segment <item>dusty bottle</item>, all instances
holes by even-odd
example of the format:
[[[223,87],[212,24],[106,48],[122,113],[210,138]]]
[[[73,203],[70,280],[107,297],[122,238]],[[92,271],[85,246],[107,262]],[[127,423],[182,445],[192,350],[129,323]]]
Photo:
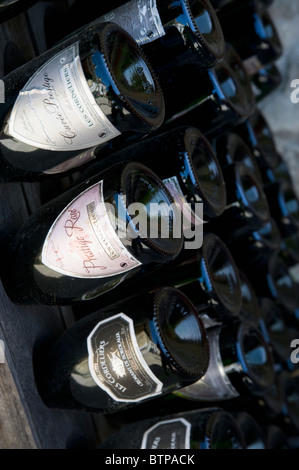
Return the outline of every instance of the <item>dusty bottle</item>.
[[[2,265],[2,280],[9,295],[14,302],[23,303],[70,304],[94,298],[115,287],[132,275],[141,274],[147,269],[153,269],[161,263],[168,262],[179,254],[183,246],[182,222],[171,196],[164,184],[152,171],[139,163],[132,162],[125,165],[119,164],[112,167],[64,193],[59,197],[40,207],[25,223],[16,235],[7,251],[7,256]]]
[[[172,415],[143,420],[136,423],[126,425],[104,442],[99,448],[103,449],[202,449],[240,449],[245,448],[244,440],[236,421],[232,415],[220,408],[209,408],[185,413],[177,413]]]
[[[107,308],[101,312],[96,312],[73,324],[47,352],[43,364],[48,364],[40,370],[37,362],[36,376],[42,398],[49,407],[113,413],[167,393],[200,378],[206,371],[209,361],[209,346],[204,326],[190,300],[177,289],[169,287],[152,291],[136,300],[123,302],[120,309]]]
[[[117,140],[117,145],[124,145],[127,139],[138,138],[158,128],[164,120],[164,99],[156,77],[146,57],[135,41],[118,25],[111,23],[101,23],[84,29],[7,75],[3,80],[5,87],[5,102],[0,109],[1,130],[0,135],[0,180],[36,179],[67,172],[95,158],[96,151],[103,150]]]

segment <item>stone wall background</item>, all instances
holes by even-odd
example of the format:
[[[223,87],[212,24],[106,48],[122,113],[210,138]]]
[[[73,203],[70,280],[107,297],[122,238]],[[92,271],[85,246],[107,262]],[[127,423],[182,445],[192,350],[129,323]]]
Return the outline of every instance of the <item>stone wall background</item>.
[[[294,90],[291,86],[291,82],[295,79],[299,79],[299,0],[275,0],[269,9],[269,11],[274,21],[282,43],[284,48],[283,56],[277,61],[277,65],[282,75],[282,83],[277,89],[262,101],[260,102],[259,106],[273,132],[278,151],[287,164],[290,171],[296,192],[299,197],[299,103],[295,104],[291,102],[291,94]]]

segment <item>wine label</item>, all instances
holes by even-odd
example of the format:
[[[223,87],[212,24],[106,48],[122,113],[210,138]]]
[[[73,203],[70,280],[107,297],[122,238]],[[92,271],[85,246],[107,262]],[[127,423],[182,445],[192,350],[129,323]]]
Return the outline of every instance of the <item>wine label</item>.
[[[203,219],[199,218],[196,213],[192,210],[191,206],[186,200],[181,189],[179,182],[176,176],[162,180],[169,191],[176,203],[179,207],[183,216],[183,231],[190,229],[190,225],[196,226],[203,225],[204,223]]]
[[[75,44],[56,55],[42,66],[29,80],[20,92],[12,110],[8,123],[8,133],[16,139],[29,145],[43,149],[62,151],[70,151],[90,148],[110,140],[121,133],[113,126],[95,100],[90,90],[83,72],[79,55],[79,42]],[[97,93],[101,94],[100,87]]]
[[[144,433],[141,446],[141,449],[190,449],[190,439],[191,425],[185,418],[180,418],[178,419],[172,419],[159,422],[150,428]]]
[[[103,21],[111,21],[118,24],[132,36],[139,45],[142,45],[151,42],[164,35],[165,33],[158,11],[156,0],[131,0],[100,18]]]
[[[148,366],[143,357],[137,342],[132,319],[127,316],[122,312],[109,318],[99,322],[87,338],[88,355],[90,372],[94,380],[98,386],[109,394],[115,401],[122,402],[138,402],[147,398],[157,395],[161,392],[163,384],[157,379]]]
[[[220,328],[215,327],[209,330],[210,359],[208,368],[204,376],[200,380],[193,384],[174,392],[174,394],[191,399],[204,401],[227,400],[239,396],[239,392],[234,388],[226,374],[223,365],[219,349],[219,334]]]
[[[69,276],[83,278],[99,278],[122,274],[142,264],[128,252],[117,235],[109,219],[103,197],[103,182],[102,180],[84,191],[72,201],[56,219],[48,232],[42,251],[42,263],[55,271]]]

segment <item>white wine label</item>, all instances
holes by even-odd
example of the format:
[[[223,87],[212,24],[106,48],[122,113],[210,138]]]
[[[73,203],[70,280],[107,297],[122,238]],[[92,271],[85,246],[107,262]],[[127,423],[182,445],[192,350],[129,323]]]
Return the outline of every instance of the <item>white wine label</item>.
[[[173,419],[162,421],[154,425],[145,432],[142,440],[141,449],[190,449],[190,439],[191,425],[185,418],[180,418],[178,419]]]
[[[100,18],[104,21],[111,21],[118,24],[132,36],[139,45],[145,44],[165,35],[165,32],[158,12],[156,0],[132,0],[117,8]]]
[[[103,180],[84,191],[71,202],[57,218],[51,227],[45,241],[42,252],[42,263],[55,271],[69,276],[83,278],[99,278],[122,274],[142,264],[128,252],[117,235],[109,219],[103,198]]]
[[[137,402],[156,395],[160,393],[163,385],[152,372],[145,361],[138,345],[134,329],[133,320],[123,313],[118,314],[99,322],[87,338],[87,342],[90,373],[98,386],[109,394],[115,401],[122,402]]]
[[[40,68],[29,80],[20,92],[12,110],[8,125],[8,133],[18,140],[34,147],[51,150],[64,151],[70,151],[84,149],[103,143],[119,135],[119,131],[113,126],[95,100],[90,90],[83,72],[79,56],[79,43],[76,43],[53,57]]]
[[[215,327],[209,329],[210,360],[208,368],[204,376],[198,381],[190,386],[184,387],[179,390],[174,392],[174,394],[185,398],[205,401],[226,400],[239,396],[239,394],[230,381],[225,372],[222,361],[219,349],[219,332],[221,327]]]
[[[179,182],[176,176],[162,180],[163,182],[172,196],[174,200],[178,206],[183,216],[183,231],[190,229],[190,225],[193,226],[199,226],[204,224],[203,218],[201,220],[193,210],[191,206],[186,200],[181,189]]]

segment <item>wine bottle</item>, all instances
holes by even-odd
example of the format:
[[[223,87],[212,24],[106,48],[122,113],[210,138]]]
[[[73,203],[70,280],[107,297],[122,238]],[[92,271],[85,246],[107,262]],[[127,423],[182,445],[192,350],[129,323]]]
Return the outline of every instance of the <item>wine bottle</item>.
[[[268,202],[261,184],[253,171],[251,171],[245,163],[239,161],[223,169],[224,180],[226,184],[227,200],[227,205],[223,213],[216,218],[209,221],[209,230],[220,236],[227,243],[247,236],[253,232],[262,229],[270,220],[270,214]]]
[[[252,150],[246,141],[246,140],[233,130],[212,140],[212,144],[222,169],[233,165],[238,162],[240,162],[247,166],[249,170],[253,172],[258,180],[263,186],[263,181],[260,169],[255,156]]]
[[[209,328],[207,332],[210,348],[210,359],[208,368],[203,378],[192,384],[177,390],[173,394],[186,400],[191,400],[194,407],[194,402],[201,403],[223,402],[227,400],[246,401],[252,396],[261,396],[273,386],[275,376],[273,360],[270,349],[258,329],[251,324],[237,320],[231,323]]]
[[[183,249],[179,255],[172,261],[142,276],[128,279],[125,284],[119,286],[113,291],[102,295],[99,303],[97,299],[86,306],[81,303],[74,306],[74,311],[77,319],[89,312],[116,304],[120,307],[124,298],[131,298],[147,290],[149,285],[153,288],[161,288],[167,284],[180,289],[193,303],[202,317],[205,317],[209,324],[220,323],[238,317],[242,302],[242,296],[239,276],[239,272],[231,255],[226,246],[219,237],[212,233],[204,232],[202,246],[197,249]]]
[[[168,416],[142,420],[124,426],[101,445],[99,449],[198,449],[208,449],[212,450],[221,449],[241,449],[245,448],[245,442],[241,431],[234,417],[229,413],[220,408],[214,408],[210,408],[182,413],[178,413]]]
[[[181,78],[184,83],[177,85],[175,98],[167,99],[167,90],[163,90],[168,109],[163,126],[163,129],[184,125],[197,127],[210,139],[231,129],[235,126],[245,121],[253,111],[255,106],[255,101],[251,85],[250,79],[236,50],[230,45],[226,43],[226,52],[223,60],[208,71],[196,74],[195,71],[189,71],[185,68]],[[187,86],[186,81],[188,76],[192,78],[192,85]],[[199,93],[195,100],[194,93],[194,84],[193,79],[196,83],[195,91]],[[182,95],[176,92],[181,89],[185,90]],[[175,80],[179,79],[176,71],[175,76]],[[190,92],[192,95],[189,99]]]
[[[276,180],[276,172],[279,171],[279,167],[281,163],[281,159],[277,151],[275,140],[271,129],[265,117],[257,107],[255,110],[245,122],[235,128],[235,132],[244,139],[247,145],[252,151],[256,159],[257,165],[258,163],[264,186]]]
[[[252,88],[257,103],[258,103],[275,91],[281,85],[282,81],[282,76],[280,71],[276,64],[270,64],[261,69],[251,77]]]
[[[255,327],[259,326],[260,316],[261,314],[260,309],[259,302],[254,289],[252,285],[248,279],[245,273],[239,269],[239,274],[241,289],[242,297],[241,310],[240,308],[239,318],[254,325]]]
[[[39,0],[1,0],[0,3],[0,23],[2,23],[18,15],[35,4]]]
[[[280,255],[280,251],[282,248],[282,239],[277,224],[272,218],[270,221],[264,224],[260,230],[257,230],[250,233],[245,237],[226,242],[234,258],[239,260],[239,266],[246,271],[248,264],[262,263],[267,261],[274,253]]]
[[[194,61],[202,69],[212,67],[223,58],[225,47],[225,42],[218,18],[209,0],[154,0],[150,2],[143,0],[131,0],[97,19],[103,22],[112,21],[122,26],[144,50],[155,69],[159,70],[158,74],[163,72],[163,68],[168,67],[172,70]]]
[[[269,425],[265,426],[265,431],[268,449],[273,450],[282,450],[291,449],[287,435],[280,428],[280,427],[274,424],[267,424]]]
[[[270,258],[255,262],[251,264],[247,263],[246,273],[250,281],[253,285],[259,297],[268,297],[279,305],[281,304],[285,309],[291,313],[298,307],[298,299],[297,288],[288,268],[276,252]]]
[[[298,437],[299,433],[299,388],[289,372],[287,371],[283,371],[278,374],[278,380],[279,386],[283,396],[283,403],[282,407],[281,412],[274,420],[274,424],[278,425],[289,437]]]
[[[207,368],[209,360],[209,346],[204,326],[190,300],[177,289],[166,287],[141,296],[136,300],[123,302],[120,309],[111,308],[101,312],[95,312],[76,322],[52,345],[45,355],[42,370],[35,369],[36,378],[42,399],[49,407],[107,413],[113,413],[167,393],[202,377]]]
[[[259,8],[258,4],[253,2],[244,7],[241,6],[219,11],[218,16],[226,41],[232,44],[235,48],[240,56],[249,75],[251,76],[255,74],[264,67],[278,60],[281,56],[283,51],[283,47],[275,25],[269,12],[266,8]]]
[[[113,166],[83,183],[72,188],[53,200],[39,208],[23,225],[8,248],[6,260],[2,266],[2,280],[6,290],[12,301],[20,303],[70,304],[94,298],[115,287],[129,277],[155,267],[176,257],[183,247],[182,223],[174,202],[163,182],[149,169],[139,163],[132,162],[125,165],[119,164]]]
[[[217,216],[223,212],[226,202],[226,189],[222,171],[215,153],[210,143],[198,129],[194,127],[183,126],[161,134],[150,136],[110,156],[111,161],[139,161],[147,166],[161,178],[182,212],[184,223],[183,227],[186,232],[196,225],[202,225],[206,221]],[[80,173],[80,180],[85,180],[102,169],[106,159],[91,163],[86,170]]]
[[[292,340],[290,330],[287,324],[287,318],[283,311],[269,298],[262,298],[260,301],[260,309],[261,313],[260,317],[259,326],[263,336],[270,346],[272,350],[272,354],[275,362],[282,363],[288,360],[290,356],[290,344]]]
[[[124,145],[127,139],[138,138],[158,128],[164,120],[164,100],[156,77],[146,57],[135,41],[118,25],[111,23],[102,23],[84,29],[4,77],[6,96],[5,104],[1,106],[0,161],[0,180],[38,179],[44,176],[55,175],[70,171],[95,157],[95,152],[110,146],[112,140],[117,139],[118,145]]]
[[[299,201],[294,186],[288,181],[287,180],[280,182],[276,182],[265,187],[265,193],[269,201],[270,211],[273,218],[276,222],[283,239],[298,233],[299,227]]]
[[[258,423],[250,414],[245,411],[233,413],[233,416],[241,430],[244,437],[245,443],[245,448],[248,450],[255,450],[266,449],[268,448],[266,440],[266,436],[265,436],[261,426]]]

